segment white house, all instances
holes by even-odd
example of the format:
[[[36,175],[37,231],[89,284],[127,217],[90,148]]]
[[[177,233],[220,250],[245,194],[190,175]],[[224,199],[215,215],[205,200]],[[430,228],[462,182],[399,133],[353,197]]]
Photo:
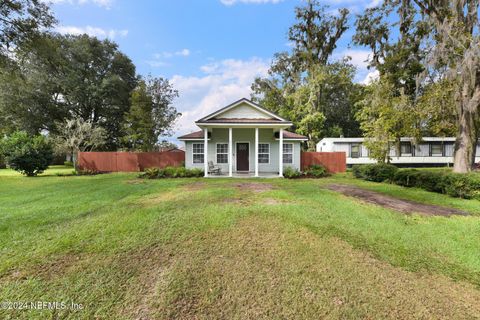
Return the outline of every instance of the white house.
[[[202,130],[178,137],[178,139],[185,142],[185,150],[186,154],[185,163],[186,168],[200,168],[204,170],[206,177],[210,174],[218,174],[232,176],[283,176],[283,169],[288,166],[300,169],[301,142],[308,140],[305,136],[299,135],[285,130],[291,127],[292,123],[257,104],[247,99],[243,98],[198,120],[194,123]]]
[[[401,165],[424,166],[447,165],[453,163],[453,158],[455,138],[451,137],[424,137],[421,142],[414,144],[412,138],[401,138],[400,151],[398,155],[396,149],[393,145],[390,152],[391,163]],[[320,140],[316,147],[316,152],[327,152],[342,151],[346,153],[347,157],[347,165],[359,164],[376,163],[374,159],[369,158],[369,152],[364,144],[365,138],[325,138]],[[477,155],[480,155],[480,145],[477,143]],[[475,162],[480,161],[480,157],[477,156]]]

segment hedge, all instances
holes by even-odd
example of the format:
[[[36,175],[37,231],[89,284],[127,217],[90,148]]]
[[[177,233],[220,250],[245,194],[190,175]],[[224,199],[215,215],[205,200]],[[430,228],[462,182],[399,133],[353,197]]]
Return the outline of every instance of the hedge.
[[[323,165],[316,164],[310,166],[302,172],[297,169],[290,167],[286,167],[284,170],[283,174],[285,178],[291,179],[304,177],[305,178],[320,178],[325,177],[330,175],[327,170]]]
[[[139,175],[140,178],[152,179],[167,178],[173,178],[194,177],[201,177],[204,175],[204,171],[200,169],[188,169],[184,167],[166,167],[164,168],[147,168],[144,172]]]
[[[382,163],[379,164],[356,165],[352,167],[353,174],[356,178],[360,178],[368,181],[381,182],[391,182],[394,175],[398,169],[396,166],[389,164]]]
[[[352,168],[354,177],[370,181],[383,182],[389,182],[406,187],[417,187],[428,191],[445,194],[454,197],[458,197],[468,199],[475,198],[480,199],[480,176],[469,174],[461,174],[449,172],[433,171],[429,171],[414,169],[399,169],[391,165],[383,164],[373,164],[369,165],[359,165]]]

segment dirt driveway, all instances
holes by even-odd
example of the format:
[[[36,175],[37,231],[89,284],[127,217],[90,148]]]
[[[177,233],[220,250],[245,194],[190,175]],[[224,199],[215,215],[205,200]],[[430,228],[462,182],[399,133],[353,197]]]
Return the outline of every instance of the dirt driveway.
[[[417,202],[395,198],[381,193],[360,188],[356,186],[339,184],[331,184],[326,187],[331,190],[339,192],[347,196],[358,198],[366,202],[375,204],[407,214],[418,213],[425,215],[447,216],[454,215],[468,215],[468,213],[457,209],[450,208],[433,205],[429,205]]]

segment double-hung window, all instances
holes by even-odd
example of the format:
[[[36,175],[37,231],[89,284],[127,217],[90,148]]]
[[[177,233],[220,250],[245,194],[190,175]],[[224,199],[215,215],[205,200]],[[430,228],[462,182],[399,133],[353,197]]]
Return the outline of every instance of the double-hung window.
[[[360,156],[360,144],[351,144],[350,149],[350,157],[353,158],[359,158]]]
[[[193,157],[193,163],[204,163],[204,144],[202,143],[193,143],[192,147],[193,149],[193,153],[192,151]]]
[[[228,163],[228,144],[226,143],[218,143],[216,146],[216,156],[217,164],[224,164]]]
[[[440,143],[431,143],[431,156],[443,156],[443,145]]]
[[[400,153],[401,151],[401,156],[411,156],[412,154],[412,146],[410,142],[402,142],[400,146],[401,148]]]
[[[268,164],[269,162],[270,152],[270,148],[269,150],[270,144],[260,143],[258,145],[258,163],[263,164]]]
[[[283,163],[288,164],[292,164],[293,162],[293,143],[284,143],[283,146]]]

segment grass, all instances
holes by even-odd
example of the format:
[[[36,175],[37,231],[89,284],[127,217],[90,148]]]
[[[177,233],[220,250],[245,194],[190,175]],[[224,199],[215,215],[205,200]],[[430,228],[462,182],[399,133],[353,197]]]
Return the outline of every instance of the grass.
[[[277,318],[300,319],[420,318],[471,319],[480,315],[480,231],[480,201],[456,199],[423,191],[354,180],[347,174],[319,180],[247,179],[189,179],[139,180],[132,174],[56,177],[54,171],[46,170],[45,177],[25,178],[5,169],[0,171],[0,301],[57,301],[82,304],[83,310],[0,310],[1,319],[90,318],[113,319],[149,318],[156,319],[268,319]],[[361,202],[324,188],[328,183],[349,183],[395,196],[464,209],[474,214],[467,217],[439,217],[409,216]]]
[[[46,176],[65,175],[71,175],[75,169],[72,167],[61,165],[53,165],[55,166],[51,166],[45,171],[41,174],[38,176]],[[11,169],[0,169],[0,177],[18,176],[22,176],[20,173]]]

